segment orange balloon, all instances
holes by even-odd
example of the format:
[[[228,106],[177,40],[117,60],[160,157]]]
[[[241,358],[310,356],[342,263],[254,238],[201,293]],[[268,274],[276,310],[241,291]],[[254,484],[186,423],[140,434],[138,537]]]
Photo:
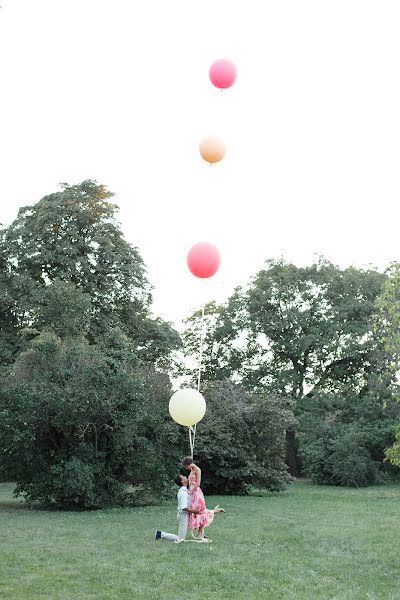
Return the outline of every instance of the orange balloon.
[[[212,164],[221,161],[224,157],[226,149],[224,142],[220,138],[214,137],[204,137],[199,146],[199,150],[202,157],[205,161]]]

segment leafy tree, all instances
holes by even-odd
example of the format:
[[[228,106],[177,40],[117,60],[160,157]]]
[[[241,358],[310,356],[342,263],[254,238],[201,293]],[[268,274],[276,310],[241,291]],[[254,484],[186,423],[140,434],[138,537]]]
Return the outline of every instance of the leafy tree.
[[[393,263],[388,272],[388,276],[378,302],[378,318],[377,329],[378,333],[382,339],[386,350],[390,353],[392,358],[390,366],[394,382],[394,392],[399,401],[398,380],[398,374],[400,367],[400,263]],[[392,446],[387,451],[387,457],[393,465],[400,466],[400,425],[397,430],[396,439]]]
[[[10,275],[7,268],[7,259],[4,252],[3,243],[5,233],[3,229],[0,233],[0,366],[10,364],[15,358],[20,346],[17,336],[18,328],[18,320],[16,314],[15,300],[10,292],[11,288]]]
[[[293,421],[290,401],[285,401],[273,395],[262,393],[252,394],[240,385],[229,382],[218,382],[207,386],[204,393],[207,400],[207,414],[198,426],[198,435],[196,439],[196,456],[203,469],[202,487],[207,491],[226,494],[235,493],[246,493],[251,486],[266,488],[272,491],[283,490],[288,480],[287,467],[284,460],[285,430]]]
[[[152,493],[153,498],[162,491],[182,451],[180,434],[170,421],[166,409],[170,393],[169,379],[149,365],[144,368],[138,360],[134,345],[121,331],[113,329],[100,336],[96,344],[89,345],[83,336],[61,339],[51,331],[42,333],[32,341],[30,348],[20,354],[3,384],[0,405],[0,436],[1,440],[0,473],[12,471],[17,493],[32,501],[64,508],[94,508],[136,501],[140,495]]]
[[[304,473],[318,483],[341,485],[360,486],[383,483],[385,474],[391,474],[391,470],[384,463],[384,448],[393,441],[395,428],[400,412],[388,388],[382,388],[378,378],[371,378],[370,384],[359,394],[354,393],[352,389],[345,385],[334,393],[319,394],[318,405],[305,399],[299,425],[300,437],[300,453],[304,467]]]
[[[52,282],[57,280],[71,283],[89,297],[91,302],[91,316],[88,337],[91,342],[111,327],[120,327],[135,343],[138,351],[145,361],[165,360],[173,347],[179,346],[179,336],[168,323],[152,318],[150,313],[151,289],[146,276],[144,264],[138,250],[126,241],[115,218],[117,207],[109,201],[114,195],[104,186],[90,180],[74,186],[63,184],[61,191],[42,198],[37,204],[21,208],[16,219],[9,228],[4,231],[1,241],[2,272],[7,279],[7,295],[15,308],[13,313],[6,312],[4,319],[11,328],[10,317],[14,318],[12,332],[16,330],[14,320],[20,329],[36,327],[35,317],[41,298],[41,291]]]
[[[372,356],[376,351],[376,340],[373,334],[373,318],[375,303],[385,279],[384,275],[375,271],[351,268],[342,270],[328,261],[321,259],[310,267],[300,268],[280,260],[267,261],[266,268],[257,274],[247,290],[237,289],[225,305],[213,308],[214,325],[209,328],[205,344],[205,379],[222,379],[228,377],[241,382],[250,389],[264,389],[283,396],[291,396],[295,403],[295,414],[300,415],[302,398],[313,399],[317,405],[319,393],[333,392],[344,383],[353,388],[357,394],[365,385],[366,378],[371,369]],[[289,429],[287,433],[288,461],[292,474],[298,475],[300,471],[295,430]],[[194,351],[196,314],[184,335],[185,344],[189,351]]]
[[[89,295],[83,292],[81,288],[77,287],[70,283],[56,278],[51,284],[45,286],[38,291],[35,302],[36,308],[34,315],[34,324],[39,331],[48,330],[53,332],[62,339],[81,335],[85,336],[89,332],[91,309],[92,305]]]

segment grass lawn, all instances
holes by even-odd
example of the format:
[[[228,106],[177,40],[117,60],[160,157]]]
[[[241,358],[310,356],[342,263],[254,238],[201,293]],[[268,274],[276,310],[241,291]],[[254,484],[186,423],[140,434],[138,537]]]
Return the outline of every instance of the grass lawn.
[[[163,540],[155,542],[153,533],[157,527],[176,533],[175,501],[159,507],[108,510],[85,513],[62,513],[28,510],[12,498],[12,485],[0,483],[0,596],[1,600],[160,599],[185,598],[207,600],[211,599],[342,600],[400,600],[400,486],[392,486],[363,489],[346,489],[322,487],[298,481],[284,494],[267,497],[244,497],[208,498],[209,507],[219,502],[228,512],[216,516],[208,534],[214,541],[210,544],[176,544]]]

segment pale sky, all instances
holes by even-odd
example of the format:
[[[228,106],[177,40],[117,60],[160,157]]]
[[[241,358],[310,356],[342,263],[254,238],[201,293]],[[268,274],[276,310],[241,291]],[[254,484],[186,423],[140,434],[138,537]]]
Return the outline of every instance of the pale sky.
[[[1,0],[0,21],[0,222],[10,224],[21,206],[37,202],[42,196],[57,191],[59,182],[78,183],[90,177],[114,190],[125,237],[141,250],[154,291],[154,313],[177,323],[199,306],[203,298],[225,300],[236,286],[246,284],[267,259],[281,255],[299,265],[310,264],[316,254],[322,254],[341,266],[371,264],[382,269],[400,257],[398,246],[400,182],[400,0],[240,0],[105,0]],[[220,272],[209,281],[207,292],[186,268],[186,254],[191,245],[202,240],[214,242],[223,254]],[[232,88],[221,93],[208,82],[208,66],[219,57],[235,61],[239,77]],[[222,137],[228,149],[224,161],[211,167],[200,158],[197,147],[202,137],[212,134]]]

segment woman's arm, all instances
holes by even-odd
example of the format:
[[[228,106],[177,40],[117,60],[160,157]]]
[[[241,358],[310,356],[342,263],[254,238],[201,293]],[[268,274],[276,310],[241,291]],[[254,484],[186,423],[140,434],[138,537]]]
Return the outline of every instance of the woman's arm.
[[[196,508],[194,509],[188,508],[184,508],[183,511],[189,513],[196,514],[200,514],[200,510]]]

